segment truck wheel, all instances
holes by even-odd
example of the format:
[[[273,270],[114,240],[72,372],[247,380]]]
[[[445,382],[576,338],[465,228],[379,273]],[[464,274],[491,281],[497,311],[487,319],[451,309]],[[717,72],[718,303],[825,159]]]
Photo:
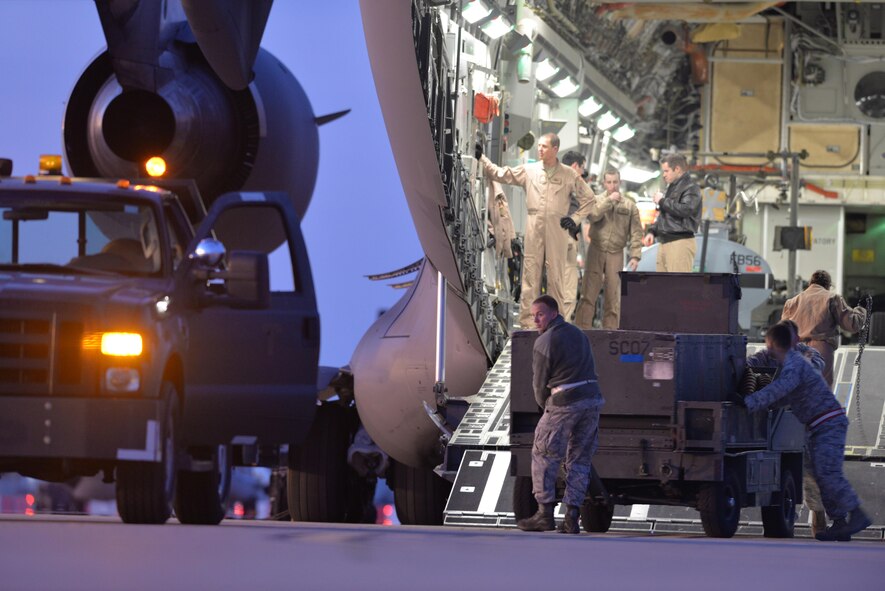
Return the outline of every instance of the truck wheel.
[[[181,523],[190,524],[217,525],[225,516],[227,511],[231,484],[231,449],[229,445],[220,445],[215,449],[195,450],[194,457],[211,461],[213,465],[212,469],[200,472],[190,471],[179,471],[177,477],[175,501],[175,514]]]
[[[394,500],[398,518],[403,525],[439,525],[443,524],[444,510],[451,488],[451,483],[439,476],[430,469],[424,468],[413,468],[397,461],[394,465]]]
[[[592,533],[604,533],[609,530],[613,519],[614,509],[613,505],[594,503],[584,503],[580,509],[581,520],[584,531]]]
[[[299,446],[290,446],[288,456],[287,496],[289,513],[292,521],[333,522],[344,522],[347,506],[347,451],[351,438],[347,409],[340,405],[332,403],[320,406],[317,410],[313,425],[306,439]]]
[[[178,411],[177,394],[175,386],[170,382],[164,382],[161,387],[161,398],[166,401],[166,417],[161,429],[161,462],[124,461],[117,464],[116,471],[116,497],[119,516],[126,523],[155,524],[165,523],[171,515],[176,471],[175,460],[177,447],[176,426]]]
[[[290,519],[288,504],[288,487],[287,478],[288,480],[287,468],[278,467],[273,469],[271,474],[269,495],[270,499],[270,519],[277,521],[289,521]]]
[[[761,512],[764,533],[764,537],[777,538],[792,538],[794,534],[794,527],[796,515],[797,484],[790,470],[784,470],[782,474],[782,490],[774,496],[777,504],[772,506],[762,507]]]
[[[513,509],[516,521],[530,517],[536,513],[538,509],[538,504],[532,492],[532,481],[531,477],[525,476],[517,476],[514,481],[513,494]]]
[[[698,506],[704,531],[708,537],[729,538],[733,536],[737,530],[740,518],[741,502],[741,488],[736,475],[730,470],[726,469],[723,481],[704,485],[699,492]]]

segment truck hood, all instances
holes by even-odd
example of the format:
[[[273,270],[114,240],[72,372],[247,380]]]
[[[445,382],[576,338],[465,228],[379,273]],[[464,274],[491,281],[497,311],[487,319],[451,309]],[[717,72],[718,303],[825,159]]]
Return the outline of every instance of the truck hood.
[[[132,278],[117,275],[111,276],[102,276],[66,275],[1,271],[0,276],[0,299],[25,299],[46,301],[51,300],[55,301],[60,300],[71,303],[91,303],[97,300],[122,304],[136,305],[153,301],[166,294],[168,284],[162,279]]]

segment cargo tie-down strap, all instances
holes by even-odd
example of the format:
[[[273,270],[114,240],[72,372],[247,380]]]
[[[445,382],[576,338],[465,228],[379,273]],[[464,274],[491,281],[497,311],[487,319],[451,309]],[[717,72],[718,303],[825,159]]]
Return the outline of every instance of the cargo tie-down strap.
[[[555,395],[559,393],[568,391],[575,388],[583,385],[598,382],[595,378],[567,384],[562,384],[551,389],[551,393]]]

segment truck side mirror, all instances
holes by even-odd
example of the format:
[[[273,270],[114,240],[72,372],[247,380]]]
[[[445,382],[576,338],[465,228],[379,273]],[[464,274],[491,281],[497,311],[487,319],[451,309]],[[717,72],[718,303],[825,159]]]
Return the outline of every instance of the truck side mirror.
[[[238,307],[262,309],[270,306],[270,286],[268,257],[266,253],[251,251],[230,251],[228,258],[228,270],[217,275],[225,279],[228,293],[234,306]]]

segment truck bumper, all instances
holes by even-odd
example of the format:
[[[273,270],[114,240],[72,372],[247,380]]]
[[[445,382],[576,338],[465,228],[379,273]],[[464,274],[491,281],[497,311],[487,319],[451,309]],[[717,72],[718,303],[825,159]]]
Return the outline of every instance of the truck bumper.
[[[160,461],[162,444],[161,437],[165,403],[160,400],[107,400],[92,398],[0,397],[0,458],[63,458],[105,460]]]

